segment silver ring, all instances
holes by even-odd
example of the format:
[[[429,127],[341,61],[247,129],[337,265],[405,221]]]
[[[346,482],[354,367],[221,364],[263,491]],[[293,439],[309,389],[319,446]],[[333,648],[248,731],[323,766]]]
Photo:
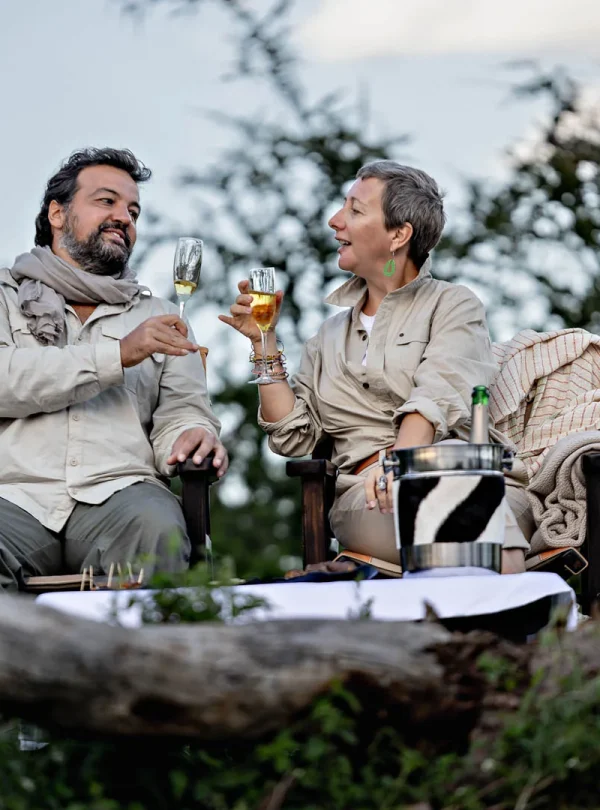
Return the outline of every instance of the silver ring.
[[[388,487],[387,476],[382,474],[378,479],[377,484],[377,489],[382,492],[386,492]]]

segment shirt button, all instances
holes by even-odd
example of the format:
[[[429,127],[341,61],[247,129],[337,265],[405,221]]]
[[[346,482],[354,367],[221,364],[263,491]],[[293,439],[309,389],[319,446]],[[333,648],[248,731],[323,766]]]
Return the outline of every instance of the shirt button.
[[[363,341],[367,340],[367,336],[368,337],[366,333],[362,335],[362,339]]]
[[[364,384],[363,382],[363,388],[365,389],[369,389],[369,383],[365,382]]]
[[[80,415],[76,413],[72,415],[73,420],[75,421],[79,421],[80,417]]]
[[[404,335],[404,333],[400,333],[399,336],[399,337],[403,337]]]
[[[71,458],[69,462],[70,465],[73,466],[77,466],[78,464],[78,463],[77,459],[73,458]]]

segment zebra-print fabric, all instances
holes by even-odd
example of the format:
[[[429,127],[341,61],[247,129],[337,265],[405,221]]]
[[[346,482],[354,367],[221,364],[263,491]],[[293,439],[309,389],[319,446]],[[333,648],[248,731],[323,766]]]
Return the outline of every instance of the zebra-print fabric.
[[[504,475],[470,475],[451,475],[404,477],[395,484],[395,509],[399,547],[405,547],[433,543],[471,543],[475,542],[502,543],[505,525],[504,506]]]

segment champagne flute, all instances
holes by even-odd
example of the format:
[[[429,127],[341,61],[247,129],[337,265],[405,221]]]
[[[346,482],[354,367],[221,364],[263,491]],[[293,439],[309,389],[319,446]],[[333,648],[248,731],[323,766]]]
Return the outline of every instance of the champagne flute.
[[[270,384],[282,381],[272,377],[269,373],[266,357],[267,356],[266,337],[271,327],[276,314],[275,268],[271,267],[251,268],[249,275],[249,293],[252,297],[251,309],[253,317],[260,331],[262,350],[262,372],[256,379],[250,380],[248,384]]]
[[[183,318],[186,303],[195,291],[199,282],[203,253],[203,240],[191,237],[182,237],[178,239],[175,252],[173,270],[174,285],[179,305],[179,316]]]

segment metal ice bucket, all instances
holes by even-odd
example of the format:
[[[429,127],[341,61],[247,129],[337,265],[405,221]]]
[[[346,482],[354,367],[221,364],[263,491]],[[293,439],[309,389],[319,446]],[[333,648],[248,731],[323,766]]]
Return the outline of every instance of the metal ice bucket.
[[[472,444],[457,442],[397,450],[388,450],[382,460],[385,472],[394,474],[393,498],[396,542],[403,571],[412,573],[435,569],[483,568],[500,573],[502,546],[505,528],[505,487],[503,471],[512,468],[512,453],[502,445],[486,444]]]

